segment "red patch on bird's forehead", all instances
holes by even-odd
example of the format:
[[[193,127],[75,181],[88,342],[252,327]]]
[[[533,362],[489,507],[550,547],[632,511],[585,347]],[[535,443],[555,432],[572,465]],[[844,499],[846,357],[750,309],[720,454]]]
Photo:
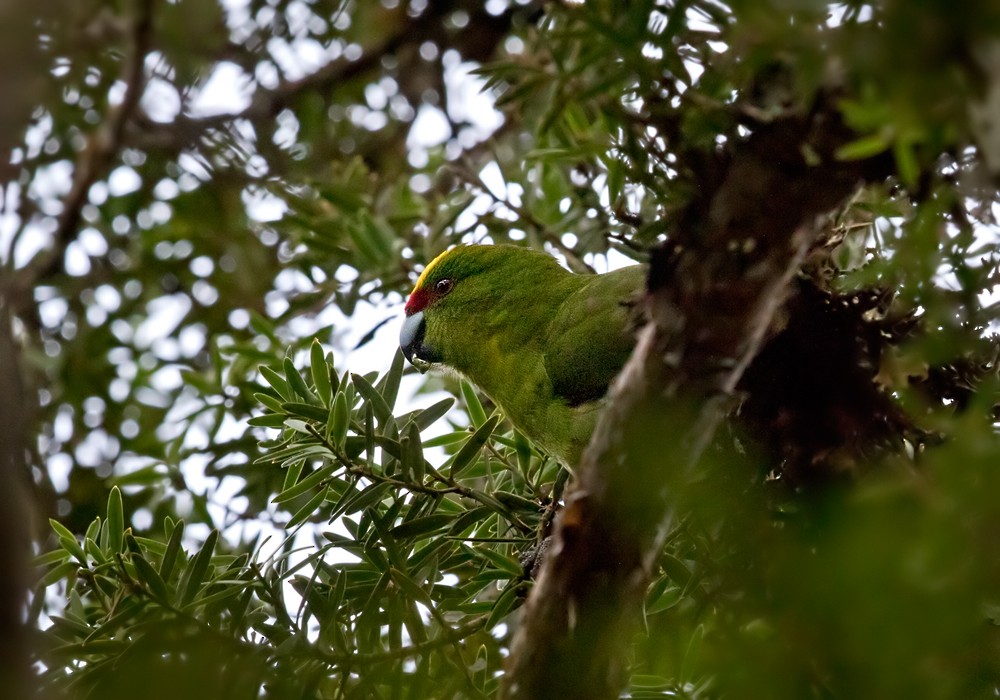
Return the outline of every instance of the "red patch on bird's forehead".
[[[421,288],[419,289],[414,289],[410,295],[405,306],[405,315],[409,316],[422,310],[427,307],[431,300],[431,294],[425,289]]]
[[[408,316],[421,311],[429,305],[434,300],[434,295],[425,287],[425,283],[432,269],[445,257],[452,251],[446,250],[434,258],[424,269],[418,279],[409,297],[405,307],[405,314]]]

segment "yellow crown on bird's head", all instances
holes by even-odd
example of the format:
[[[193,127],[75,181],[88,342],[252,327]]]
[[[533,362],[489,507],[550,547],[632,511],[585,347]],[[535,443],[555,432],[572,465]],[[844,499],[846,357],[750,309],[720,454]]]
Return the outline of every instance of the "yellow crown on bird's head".
[[[413,291],[421,287],[429,274],[438,263],[454,249],[450,248],[440,253],[429,263],[426,266],[419,276],[414,286]]]
[[[423,308],[430,299],[423,299],[421,293],[424,283],[428,276],[438,263],[457,248],[450,248],[437,255],[424,269],[421,273],[409,296],[405,307],[407,315],[411,314],[415,311]]]

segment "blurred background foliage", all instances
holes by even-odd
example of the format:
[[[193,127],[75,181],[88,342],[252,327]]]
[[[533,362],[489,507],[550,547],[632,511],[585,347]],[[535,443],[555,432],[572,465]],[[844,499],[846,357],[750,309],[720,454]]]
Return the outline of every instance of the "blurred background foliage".
[[[517,608],[531,584],[523,565],[554,515],[565,477],[466,383],[405,368],[394,348],[400,305],[423,265],[453,242],[492,241],[544,248],[580,273],[641,260],[679,224],[697,232],[690,204],[736,143],[787,116],[829,108],[857,135],[838,156],[887,161],[894,176],[865,186],[834,215],[809,271],[835,299],[875,289],[865,321],[906,322],[865,356],[879,393],[911,421],[887,449],[850,452],[852,478],[796,489],[777,476],[796,444],[756,448],[756,437],[782,435],[779,415],[757,433],[734,426],[704,461],[700,481],[677,495],[679,517],[647,597],[643,628],[635,643],[631,697],[993,697],[1000,688],[997,395],[997,174],[1000,170],[1000,6],[991,1],[866,2],[667,0],[540,2],[533,0],[46,0],[4,6],[2,145],[13,155],[2,171],[2,393],[11,416],[4,441],[17,447],[37,555],[29,614],[38,680],[49,697],[286,697],[473,698],[496,694]],[[856,325],[824,327],[854,342]],[[862,403],[844,423],[870,420]]]

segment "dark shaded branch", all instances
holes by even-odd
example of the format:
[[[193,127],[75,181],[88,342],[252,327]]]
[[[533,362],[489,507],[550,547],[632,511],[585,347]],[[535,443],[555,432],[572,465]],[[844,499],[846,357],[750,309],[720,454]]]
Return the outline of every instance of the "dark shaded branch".
[[[610,398],[558,520],[556,540],[523,613],[523,623],[514,639],[504,698],[615,698],[626,682],[628,652],[642,602],[665,537],[684,505],[678,497],[731,405],[732,392],[769,333],[773,315],[785,299],[790,282],[820,230],[816,219],[847,197],[862,179],[885,176],[874,163],[844,163],[834,159],[836,148],[852,139],[832,108],[823,106],[807,118],[790,118],[762,128],[715,163],[720,174],[688,208],[666,247],[657,252],[651,267],[646,308],[648,320],[633,355],[612,388]]]
[[[422,13],[414,17],[408,14],[407,3],[401,3],[398,9],[399,17],[396,28],[380,40],[365,48],[358,58],[351,60],[345,57],[337,58],[302,78],[285,81],[270,89],[258,88],[250,104],[240,112],[199,117],[181,115],[170,123],[160,123],[141,117],[134,120],[135,128],[127,136],[127,142],[138,147],[178,153],[192,146],[213,131],[229,129],[235,121],[258,123],[272,119],[307,94],[329,95],[342,85],[378,69],[386,57],[399,55],[403,49],[439,37],[442,18],[455,9],[453,2],[439,1],[430,3]],[[492,40],[476,43],[460,34],[452,42],[468,60],[490,58],[501,38],[505,35],[515,16],[535,17],[539,11],[540,1],[522,5],[515,5],[496,17],[484,12],[475,12],[464,33],[473,36],[476,32],[493,36]]]
[[[198,117],[180,115],[173,122],[159,123],[142,116],[135,120],[136,130],[127,137],[129,143],[143,147],[179,152],[192,145],[209,132],[227,128],[233,123],[240,120],[255,122],[272,119],[303,95],[311,93],[328,93],[342,83],[347,82],[376,68],[384,57],[393,53],[407,43],[424,40],[419,30],[429,20],[425,14],[409,23],[404,23],[394,32],[378,43],[369,47],[355,61],[344,58],[335,59],[313,72],[297,80],[286,81],[271,89],[258,89],[249,105],[240,112]]]
[[[86,204],[91,186],[104,175],[121,148],[127,123],[135,111],[145,86],[145,59],[149,50],[152,34],[154,0],[141,0],[137,4],[132,33],[132,44],[124,60],[122,79],[126,87],[122,102],[110,108],[104,123],[91,135],[76,161],[71,188],[64,200],[51,246],[41,251],[23,268],[14,275],[10,291],[15,313],[19,314],[33,302],[31,291],[37,282],[62,271],[67,248],[77,235],[83,208]]]
[[[4,299],[0,298],[0,395],[3,399],[0,403],[0,481],[4,486],[0,490],[0,531],[4,532],[0,544],[0,635],[0,684],[11,697],[26,697],[29,669],[26,628],[22,624],[28,581],[28,563],[30,552],[28,524],[30,522],[26,481],[29,472],[26,457],[27,435],[27,420],[24,412],[25,390],[16,360],[18,353],[10,311]]]

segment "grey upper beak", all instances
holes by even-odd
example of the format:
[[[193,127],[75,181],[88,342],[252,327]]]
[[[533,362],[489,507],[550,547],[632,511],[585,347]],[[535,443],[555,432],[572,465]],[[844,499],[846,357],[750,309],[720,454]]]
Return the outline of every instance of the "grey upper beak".
[[[425,326],[423,318],[423,312],[417,312],[405,318],[400,331],[399,343],[403,353],[407,360],[412,363],[414,348],[420,344],[423,338],[425,330]]]
[[[426,370],[432,363],[440,361],[438,353],[425,343],[426,324],[422,310],[406,317],[400,330],[400,347],[405,357],[413,366],[422,371]]]

